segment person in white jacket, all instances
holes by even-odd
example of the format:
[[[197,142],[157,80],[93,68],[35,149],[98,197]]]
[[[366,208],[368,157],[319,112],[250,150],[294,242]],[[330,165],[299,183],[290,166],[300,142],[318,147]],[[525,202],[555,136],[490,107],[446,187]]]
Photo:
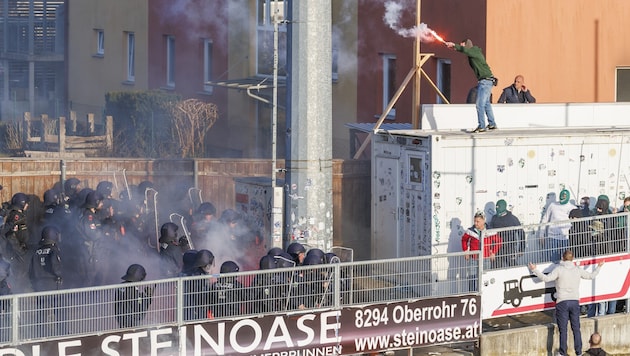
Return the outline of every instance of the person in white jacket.
[[[562,256],[562,260],[551,272],[546,275],[541,272],[537,269],[536,265],[530,262],[528,265],[529,269],[543,282],[550,282],[555,281],[556,294],[557,298],[556,303],[556,320],[558,327],[560,336],[559,345],[559,355],[567,355],[567,328],[569,320],[571,321],[571,327],[574,338],[574,344],[576,355],[582,355],[582,342],[580,326],[579,286],[581,279],[594,279],[598,274],[604,262],[600,261],[593,272],[589,272],[575,265],[573,261],[573,253],[570,249],[566,249]]]
[[[555,263],[560,261],[562,252],[569,248],[569,231],[571,228],[571,223],[569,217],[569,213],[576,207],[572,204],[569,204],[570,194],[568,190],[564,189],[559,194],[560,200],[549,205],[542,218],[541,223],[554,223],[541,230],[541,236],[539,236],[540,245],[545,248],[546,252],[544,261],[551,261]]]

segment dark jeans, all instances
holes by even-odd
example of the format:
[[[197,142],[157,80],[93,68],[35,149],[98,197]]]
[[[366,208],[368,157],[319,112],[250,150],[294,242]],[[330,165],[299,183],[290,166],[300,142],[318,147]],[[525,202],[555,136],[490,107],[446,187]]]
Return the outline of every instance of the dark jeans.
[[[580,327],[580,308],[578,300],[566,300],[556,304],[556,319],[560,336],[559,345],[560,343],[559,350],[560,354],[567,355],[567,329],[568,323],[570,320],[574,339],[575,354],[580,355],[582,350],[582,343]]]

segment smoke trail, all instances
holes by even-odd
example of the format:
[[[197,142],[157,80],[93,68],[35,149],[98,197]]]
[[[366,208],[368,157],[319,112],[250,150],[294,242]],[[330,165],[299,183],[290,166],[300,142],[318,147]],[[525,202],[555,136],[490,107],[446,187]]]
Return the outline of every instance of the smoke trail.
[[[435,40],[431,32],[431,30],[424,22],[419,25],[412,28],[404,28],[399,24],[403,7],[403,5],[394,1],[388,1],[384,3],[385,9],[385,13],[383,17],[384,22],[399,35],[406,38],[413,37],[418,37],[423,42],[434,42]]]

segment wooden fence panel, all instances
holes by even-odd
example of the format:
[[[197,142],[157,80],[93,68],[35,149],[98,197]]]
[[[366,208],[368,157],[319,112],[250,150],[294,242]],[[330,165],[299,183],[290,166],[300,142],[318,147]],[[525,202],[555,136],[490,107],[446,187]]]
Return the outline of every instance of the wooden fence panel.
[[[197,159],[196,163],[191,159],[164,160],[93,158],[65,159],[66,178],[75,177],[82,181],[82,186],[94,189],[100,181],[107,180],[114,183],[114,197],[126,190],[125,179],[130,186],[136,186],[146,180],[154,182],[161,198],[175,195],[183,200],[187,198],[187,189],[193,186],[196,177],[203,201],[211,201],[216,207],[218,212],[235,207],[235,178],[271,176],[271,161],[254,159]],[[370,194],[366,194],[370,189],[370,161],[333,160],[333,235],[334,245],[355,248],[355,259],[367,259],[370,255]],[[61,173],[60,161],[56,159],[0,158],[0,184],[5,187],[0,193],[0,200],[7,201],[17,192],[23,192],[32,197],[29,219],[36,219],[42,211],[41,204],[43,193],[59,182]],[[283,160],[276,163],[278,168],[286,167]],[[178,202],[158,199],[166,204],[174,204]],[[283,179],[285,175],[278,173],[278,178]],[[140,194],[134,190],[132,194]]]

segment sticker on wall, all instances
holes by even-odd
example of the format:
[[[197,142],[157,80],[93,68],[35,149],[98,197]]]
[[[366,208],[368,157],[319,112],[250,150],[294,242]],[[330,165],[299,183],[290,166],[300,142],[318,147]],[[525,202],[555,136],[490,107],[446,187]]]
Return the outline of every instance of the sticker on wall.
[[[434,199],[440,199],[440,193],[434,193]]]
[[[512,167],[514,163],[512,158],[508,158],[507,165],[510,167]]]
[[[502,173],[505,171],[505,165],[497,165],[497,172]]]
[[[519,167],[522,168],[524,167],[525,163],[525,159],[521,158],[520,160],[519,158],[518,164],[519,162]]]
[[[498,199],[499,198],[503,198],[507,196],[507,191],[497,191],[496,195]]]
[[[618,199],[620,200],[624,200],[626,196],[626,193],[623,191],[618,194]]]
[[[441,176],[440,172],[436,171],[434,171],[433,174],[433,178],[435,179],[439,179]]]
[[[540,169],[538,170],[542,170],[546,169],[546,165],[544,164],[539,164],[538,168]]]
[[[580,162],[586,161],[585,160],[585,156],[584,155],[580,155]]]
[[[460,197],[456,197],[456,203],[457,205],[461,205],[463,199]]]
[[[553,148],[552,147],[550,154],[550,158],[552,162],[555,156],[555,153]]]
[[[439,188],[441,183],[440,182],[439,180],[434,180],[434,186],[437,188]]]
[[[506,138],[504,141],[504,145],[507,146],[511,146],[513,143],[514,139],[512,138]]]
[[[556,176],[556,170],[549,170],[548,172],[548,176]]]
[[[527,154],[528,158],[533,159],[536,155],[536,154],[535,150],[529,150]]]
[[[608,152],[609,157],[615,157],[617,153],[615,148],[611,148]]]
[[[589,169],[588,171],[588,175],[595,175],[597,174],[597,170],[595,169]]]
[[[605,187],[605,181],[600,181],[599,183],[599,187],[601,188]]]
[[[470,184],[472,183],[473,179],[473,177],[469,175],[468,174],[465,178],[467,183]]]

